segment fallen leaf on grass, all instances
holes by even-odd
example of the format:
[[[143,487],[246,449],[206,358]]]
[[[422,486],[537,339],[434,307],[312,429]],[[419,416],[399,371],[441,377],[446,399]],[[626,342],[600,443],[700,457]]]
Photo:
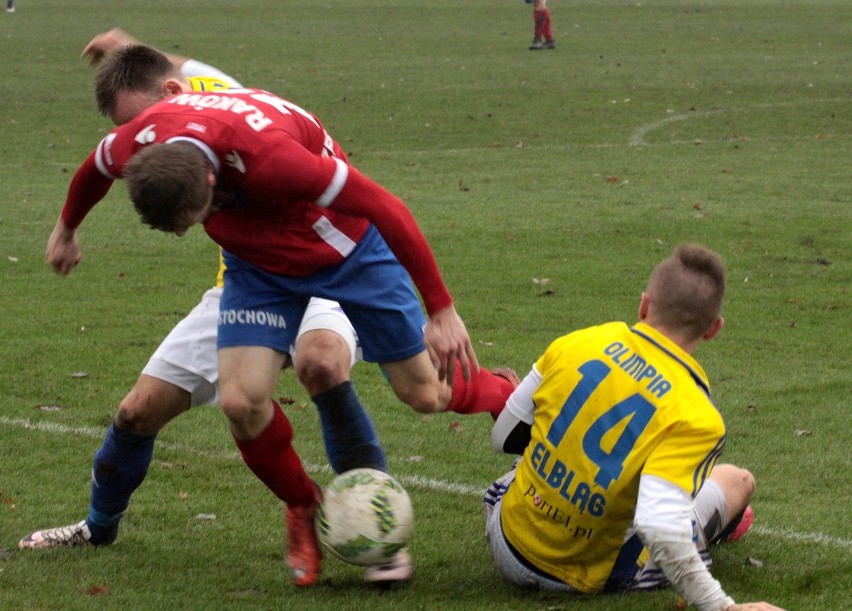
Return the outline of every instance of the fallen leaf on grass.
[[[80,371],[76,372],[70,373],[70,377],[79,379],[88,377],[90,375],[86,372]]]
[[[63,409],[62,407],[58,405],[46,404],[42,404],[37,407],[42,411],[47,412],[54,412],[59,411]]]
[[[198,514],[193,518],[195,519],[203,521],[215,521],[217,518],[216,514]]]
[[[452,431],[458,432],[462,432],[464,429],[463,425],[457,420],[454,420],[449,423],[448,429]]]
[[[794,433],[795,437],[808,437],[812,435],[812,431],[803,429],[797,429]]]
[[[87,588],[80,589],[80,592],[87,595],[92,596],[104,595],[109,593],[110,589],[107,583],[103,583],[99,585],[92,585]]]
[[[756,558],[749,556],[746,563],[748,565],[757,568],[762,568],[764,563],[760,560]]]

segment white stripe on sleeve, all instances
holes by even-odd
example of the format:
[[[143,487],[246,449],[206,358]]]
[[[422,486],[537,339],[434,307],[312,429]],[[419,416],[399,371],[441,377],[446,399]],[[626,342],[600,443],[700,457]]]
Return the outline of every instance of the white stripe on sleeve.
[[[339,194],[346,182],[349,172],[348,165],[340,159],[334,158],[336,165],[336,171],[331,181],[323,194],[317,199],[316,203],[320,206],[325,207],[329,207],[334,201]]]

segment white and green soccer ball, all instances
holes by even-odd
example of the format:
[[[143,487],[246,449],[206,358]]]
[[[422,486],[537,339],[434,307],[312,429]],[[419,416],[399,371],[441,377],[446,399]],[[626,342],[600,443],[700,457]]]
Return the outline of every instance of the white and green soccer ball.
[[[385,473],[374,469],[363,468],[347,471],[337,476],[324,491],[322,501],[317,514],[317,526],[320,540],[334,555],[351,564],[367,566],[385,563],[410,541],[413,525],[413,512],[409,495],[397,480]]]

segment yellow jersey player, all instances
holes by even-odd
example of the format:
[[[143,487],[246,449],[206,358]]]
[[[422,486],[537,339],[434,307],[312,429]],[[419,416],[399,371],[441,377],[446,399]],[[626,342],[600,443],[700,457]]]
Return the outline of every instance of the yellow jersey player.
[[[778,609],[766,603],[736,605],[709,572],[709,543],[740,536],[752,521],[748,502],[754,488],[754,477],[744,469],[716,463],[725,445],[725,423],[711,400],[707,375],[692,355],[699,343],[715,336],[724,324],[720,314],[725,288],[725,270],[719,255],[702,247],[689,245],[681,247],[653,270],[639,305],[639,322],[633,326],[617,321],[569,333],[550,345],[508,401],[492,432],[492,443],[498,451],[522,454],[514,469],[491,487],[485,497],[487,541],[498,568],[506,578],[522,586],[568,592],[590,593],[655,587],[670,582],[688,602],[703,610]]]

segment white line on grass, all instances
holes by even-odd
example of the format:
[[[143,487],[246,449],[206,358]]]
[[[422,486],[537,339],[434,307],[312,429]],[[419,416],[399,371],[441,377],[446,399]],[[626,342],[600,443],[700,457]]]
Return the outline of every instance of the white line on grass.
[[[843,548],[848,548],[852,547],[852,540],[839,538],[817,533],[805,533],[797,532],[785,529],[780,529],[759,525],[752,525],[751,532],[768,536],[772,538],[782,539],[795,542],[800,542],[821,544],[832,547]]]
[[[0,415],[0,424],[11,427],[34,430],[62,435],[66,434],[102,440],[106,430],[94,427],[73,427],[65,425],[47,422],[34,422],[23,418],[13,419]],[[441,492],[471,495],[481,497],[485,490],[485,486],[480,486],[450,482],[414,475],[416,476],[396,476],[406,486],[429,489]],[[233,450],[205,450],[158,440],[156,444],[157,448],[169,451],[181,452],[209,458],[237,461],[242,461],[240,454]],[[303,461],[306,471],[313,473],[321,472],[332,473],[331,468],[327,465],[317,465]]]
[[[0,415],[0,424],[7,427],[33,430],[61,435],[71,435],[96,439],[103,439],[105,429],[91,427],[75,427],[47,422],[34,422],[24,418],[10,418]],[[752,532],[774,538],[797,542],[808,542],[838,548],[852,548],[852,540],[834,537],[820,533],[804,533],[758,525],[752,527]],[[427,489],[440,492],[460,494],[481,498],[484,491],[484,486],[457,483],[418,476],[403,476],[394,474],[405,486]],[[157,447],[167,450],[187,453],[210,458],[238,461],[242,459],[238,452],[225,450],[206,450],[165,442],[157,441]],[[330,467],[304,463],[306,470],[310,472],[331,472]]]
[[[645,136],[655,130],[671,123],[706,117],[723,113],[745,112],[757,110],[764,110],[768,108],[791,107],[801,105],[798,103],[774,103],[770,104],[762,104],[746,107],[735,107],[715,109],[704,111],[696,111],[674,114],[660,120],[645,124],[634,130],[627,143],[631,146],[646,146]],[[835,103],[843,100],[837,98],[808,101],[808,104],[819,103]],[[689,140],[681,143],[689,143]],[[802,138],[797,136],[797,140]]]

